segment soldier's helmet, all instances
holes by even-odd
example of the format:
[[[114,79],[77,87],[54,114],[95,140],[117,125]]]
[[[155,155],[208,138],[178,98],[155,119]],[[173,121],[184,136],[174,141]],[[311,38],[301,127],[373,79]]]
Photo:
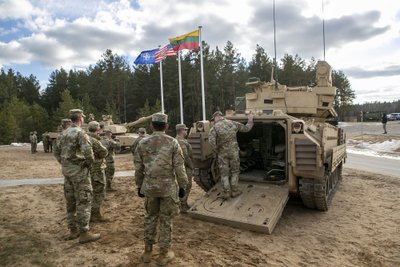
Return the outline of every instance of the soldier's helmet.
[[[177,124],[176,127],[177,132],[178,130],[182,130],[183,129],[188,130],[188,126],[187,128],[185,124]]]
[[[217,111],[215,112],[214,112],[211,118],[211,122],[212,121],[214,120],[216,116],[220,116],[223,117],[223,115],[221,111]]]
[[[100,130],[100,124],[96,121],[93,121],[89,122],[88,126],[88,130],[93,132],[98,130],[99,128]]]
[[[163,123],[167,123],[168,121],[168,116],[166,114],[160,113],[156,113],[152,115],[152,122]]]
[[[138,133],[145,134],[146,134],[146,129],[142,127],[138,129]]]

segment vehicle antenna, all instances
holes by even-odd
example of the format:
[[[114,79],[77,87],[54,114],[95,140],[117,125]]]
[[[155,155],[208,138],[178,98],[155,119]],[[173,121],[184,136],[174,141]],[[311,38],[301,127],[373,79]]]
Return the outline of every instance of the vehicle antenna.
[[[277,91],[278,87],[278,75],[277,71],[276,54],[276,25],[275,8],[275,0],[273,0],[273,16],[274,34],[274,66],[273,66],[275,70],[274,72],[275,74],[275,79],[274,77],[275,83],[275,88]]]
[[[323,41],[323,57],[325,62],[325,53],[326,49],[325,44],[325,27],[324,12],[324,0],[322,0],[322,25]]]

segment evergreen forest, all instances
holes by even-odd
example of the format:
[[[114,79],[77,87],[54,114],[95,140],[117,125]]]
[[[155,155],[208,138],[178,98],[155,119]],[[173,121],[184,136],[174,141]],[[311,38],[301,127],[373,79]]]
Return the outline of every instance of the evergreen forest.
[[[96,63],[83,70],[66,70],[62,68],[55,70],[50,74],[46,88],[40,88],[39,82],[33,74],[26,78],[12,69],[0,69],[0,119],[2,123],[0,130],[0,144],[9,144],[13,142],[29,142],[29,132],[36,130],[40,141],[43,132],[56,130],[62,118],[68,117],[68,111],[73,108],[82,108],[86,114],[93,113],[96,120],[101,120],[103,114],[111,114],[115,123],[129,122],[161,110],[160,101],[160,78],[159,65],[143,65],[135,66],[128,62],[126,58],[107,49]],[[250,77],[257,77],[264,81],[270,81],[273,64],[273,59],[261,46],[257,46],[251,60],[247,62],[229,40],[222,50],[217,47],[213,49],[203,41],[203,55],[207,119],[216,110],[223,111],[234,106],[235,98],[252,90],[244,85]],[[181,58],[184,117],[185,125],[190,125],[195,121],[202,119],[201,96],[200,51],[187,51]],[[296,55],[287,54],[278,61],[276,73],[279,83],[290,86],[299,85],[313,86],[315,78],[315,66],[317,62],[313,57],[307,61]],[[166,112],[169,116],[170,126],[180,123],[178,67],[177,57],[167,57],[163,64],[164,103]],[[345,74],[339,70],[333,70],[333,85],[338,88],[335,105],[339,115],[344,116],[351,108],[355,95]]]

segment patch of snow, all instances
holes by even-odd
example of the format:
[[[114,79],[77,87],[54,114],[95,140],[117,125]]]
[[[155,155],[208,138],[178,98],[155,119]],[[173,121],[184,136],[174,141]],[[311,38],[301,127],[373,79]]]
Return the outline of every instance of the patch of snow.
[[[11,143],[10,146],[21,147],[26,146],[30,146],[30,143]]]
[[[360,154],[378,157],[382,157],[387,158],[396,159],[400,160],[400,140],[396,140],[386,141],[379,143],[373,143],[366,141],[359,141],[349,139],[347,145],[347,152],[356,154]]]

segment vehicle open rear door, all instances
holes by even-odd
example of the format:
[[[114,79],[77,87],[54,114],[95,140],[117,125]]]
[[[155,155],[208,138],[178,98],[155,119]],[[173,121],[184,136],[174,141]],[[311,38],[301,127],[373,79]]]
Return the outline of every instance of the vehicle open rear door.
[[[271,234],[281,216],[288,199],[288,190],[287,185],[282,185],[247,182],[240,182],[239,186],[243,193],[239,197],[226,200],[222,200],[222,191],[220,182],[217,184],[191,207],[188,212],[191,217],[224,224],[239,228],[244,229]]]

